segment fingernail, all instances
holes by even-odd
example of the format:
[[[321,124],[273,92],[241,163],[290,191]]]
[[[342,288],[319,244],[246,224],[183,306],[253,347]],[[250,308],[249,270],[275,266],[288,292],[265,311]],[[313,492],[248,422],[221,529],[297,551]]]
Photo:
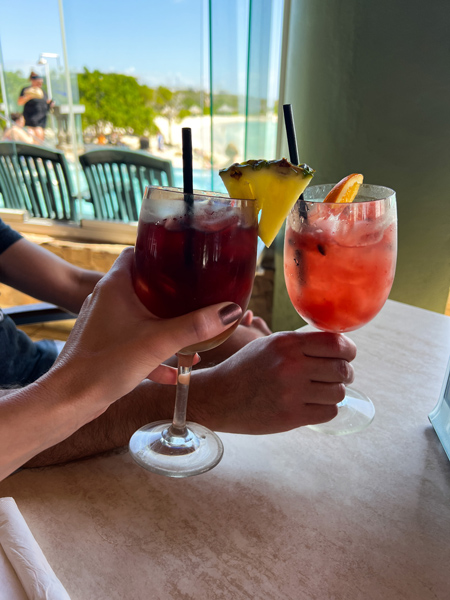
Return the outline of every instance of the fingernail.
[[[220,309],[218,313],[220,319],[223,325],[227,325],[233,323],[242,316],[242,310],[240,306],[234,303],[226,306]]]

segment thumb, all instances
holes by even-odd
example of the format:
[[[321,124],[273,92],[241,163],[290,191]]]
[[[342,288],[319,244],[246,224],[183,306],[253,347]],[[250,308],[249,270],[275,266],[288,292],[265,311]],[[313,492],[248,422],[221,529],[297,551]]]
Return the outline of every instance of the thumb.
[[[152,326],[153,330],[156,324],[158,329],[157,336],[157,342],[158,354],[162,354],[158,358],[162,361],[186,347],[193,346],[217,336],[224,332],[242,316],[242,310],[240,306],[234,303],[219,303],[175,318],[153,322]]]

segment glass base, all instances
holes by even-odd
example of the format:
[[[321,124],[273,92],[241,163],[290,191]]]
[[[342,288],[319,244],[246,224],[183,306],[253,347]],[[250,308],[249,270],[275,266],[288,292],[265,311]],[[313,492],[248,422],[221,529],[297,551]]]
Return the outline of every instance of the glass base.
[[[211,469],[219,463],[223,454],[223,444],[219,437],[213,432],[199,424],[190,422],[186,423],[187,431],[185,435],[170,435],[169,430],[172,422],[160,421],[145,426],[134,433],[130,440],[129,449],[132,458],[142,467],[152,472],[169,477],[180,478],[201,474]]]
[[[346,395],[344,400],[338,404],[338,414],[335,418],[328,422],[315,425],[308,425],[309,428],[319,432],[331,435],[345,435],[358,432],[366,428],[372,421],[375,415],[375,407],[369,398],[364,394],[352,388],[346,388]]]

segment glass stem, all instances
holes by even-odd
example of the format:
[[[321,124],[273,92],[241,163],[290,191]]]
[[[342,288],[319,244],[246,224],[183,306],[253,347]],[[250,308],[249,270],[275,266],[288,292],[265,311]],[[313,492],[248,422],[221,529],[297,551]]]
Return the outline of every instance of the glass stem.
[[[182,437],[186,436],[187,431],[186,424],[187,400],[188,398],[190,380],[194,355],[192,354],[187,355],[177,354],[178,362],[178,372],[176,394],[174,414],[172,425],[169,429],[169,435]]]

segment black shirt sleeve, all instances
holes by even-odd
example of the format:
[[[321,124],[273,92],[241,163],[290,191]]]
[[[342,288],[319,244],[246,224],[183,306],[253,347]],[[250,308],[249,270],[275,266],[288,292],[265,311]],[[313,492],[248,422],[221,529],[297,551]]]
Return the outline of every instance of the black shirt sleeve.
[[[0,219],[0,254],[7,250],[11,245],[23,237],[21,235],[6,224]]]

